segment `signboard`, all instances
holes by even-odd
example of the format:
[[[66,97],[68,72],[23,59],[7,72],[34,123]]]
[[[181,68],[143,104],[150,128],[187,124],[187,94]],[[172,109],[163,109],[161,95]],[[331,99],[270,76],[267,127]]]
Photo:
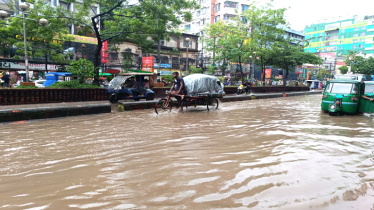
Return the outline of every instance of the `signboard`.
[[[272,69],[266,69],[265,72],[265,78],[270,79],[271,77],[271,73]]]
[[[108,51],[107,46],[107,41],[106,41],[102,43],[101,54],[101,63],[108,63],[108,54],[107,49]]]
[[[173,74],[173,71],[165,71],[161,70],[160,72],[160,76],[171,75]]]
[[[302,77],[303,79],[307,79],[307,69],[303,69]]]
[[[154,57],[142,57],[142,71],[145,71],[154,72]]]
[[[161,68],[171,68],[171,64],[162,64],[161,62],[160,67]],[[154,68],[158,68],[158,63],[155,63],[154,66]]]
[[[310,74],[311,73],[307,72],[307,80],[309,80]]]
[[[0,69],[10,69],[23,70],[27,69],[25,67],[25,63],[13,62],[0,61]],[[45,70],[45,65],[47,64],[37,64],[29,63],[29,70]],[[58,70],[58,66],[56,65],[48,64],[47,67],[48,71],[49,70],[55,71]]]

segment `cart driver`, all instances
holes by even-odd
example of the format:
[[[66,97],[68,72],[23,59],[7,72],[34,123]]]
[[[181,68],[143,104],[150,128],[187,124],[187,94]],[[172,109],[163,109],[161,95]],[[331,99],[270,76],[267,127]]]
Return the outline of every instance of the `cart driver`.
[[[171,88],[170,91],[172,94],[178,101],[181,106],[180,111],[183,111],[183,100],[185,93],[185,87],[184,80],[180,77],[178,72],[174,72],[173,75],[174,79],[175,78]]]

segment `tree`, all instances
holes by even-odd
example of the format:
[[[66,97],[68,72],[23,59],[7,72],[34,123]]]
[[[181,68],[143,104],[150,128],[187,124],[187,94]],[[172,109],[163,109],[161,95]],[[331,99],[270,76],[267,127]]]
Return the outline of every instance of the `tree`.
[[[319,80],[323,80],[323,78],[324,78],[329,75],[330,75],[327,71],[326,69],[320,69],[317,74],[317,79]]]
[[[258,6],[254,3],[251,3],[248,10],[247,10],[241,14],[248,22],[248,26],[250,30],[250,35],[248,40],[250,51],[247,55],[253,55],[254,51],[259,58],[259,60],[255,59],[256,63],[261,66],[262,72],[262,76],[263,82],[265,79],[265,72],[266,64],[271,64],[273,59],[274,52],[273,51],[273,47],[277,42],[282,41],[285,31],[278,26],[283,25],[287,25],[284,16],[285,8],[277,9],[273,9],[272,2],[267,3],[263,6]]]
[[[342,66],[337,69],[339,69],[341,74],[346,74],[348,72],[349,68],[346,66]]]
[[[204,30],[204,33],[201,41],[205,43],[205,50],[208,52],[212,52],[213,54],[213,67],[215,67],[215,63],[218,59],[222,58],[226,59],[225,55],[219,55],[217,60],[217,53],[225,53],[219,49],[223,49],[217,43],[217,42],[224,33],[225,27],[226,27],[224,22],[223,21],[219,21],[216,23],[207,25]]]
[[[46,72],[48,72],[47,65],[50,61],[61,63],[66,63],[66,59],[62,53],[64,48],[62,46],[64,41],[70,41],[74,38],[68,35],[67,25],[68,25],[70,21],[57,18],[48,18],[49,26],[43,26],[39,25],[39,20],[42,18],[50,17],[62,12],[64,10],[60,7],[53,7],[41,1],[33,1],[33,8],[28,13],[27,19],[25,20],[26,24],[26,31],[28,43],[27,42],[28,56],[34,59],[43,59],[45,63]],[[17,54],[25,57],[23,37],[23,19],[13,17],[8,20],[9,27],[3,28],[2,32],[9,37],[5,40],[8,46],[15,46],[17,50]],[[13,6],[16,5],[14,1],[8,1],[10,7],[17,9]]]
[[[67,67],[69,72],[78,77],[78,82],[82,84],[86,79],[94,76],[94,67],[93,63],[85,59],[80,58],[79,60],[71,62],[70,64],[71,65]]]
[[[59,18],[71,20],[75,24],[84,26],[87,31],[94,33],[97,39],[97,47],[94,53],[94,63],[95,67],[100,67],[100,53],[104,41],[119,42],[127,40],[139,40],[143,41],[150,37],[153,39],[160,40],[164,38],[168,38],[168,32],[171,32],[183,22],[178,17],[188,20],[192,19],[192,14],[187,10],[198,8],[196,1],[178,0],[141,0],[137,3],[130,6],[127,0],[86,0],[78,7],[78,12],[72,13],[59,14]],[[90,21],[80,21],[82,17],[88,16],[89,9],[96,4],[100,5],[100,13],[96,14],[90,18]],[[98,68],[95,68],[95,76],[94,83],[98,85],[99,72]],[[99,28],[101,23],[103,23],[103,27]],[[74,2],[77,0],[68,0]]]
[[[291,42],[295,41],[288,37],[288,38],[279,39],[279,41],[274,43],[272,50],[270,55],[272,58],[272,64],[277,67],[281,68],[285,70],[285,75],[283,75],[283,85],[286,86],[286,81],[290,72],[294,70],[296,66],[300,66],[306,63],[318,65],[323,63],[323,60],[318,56],[312,53],[304,52],[303,48],[296,46]]]

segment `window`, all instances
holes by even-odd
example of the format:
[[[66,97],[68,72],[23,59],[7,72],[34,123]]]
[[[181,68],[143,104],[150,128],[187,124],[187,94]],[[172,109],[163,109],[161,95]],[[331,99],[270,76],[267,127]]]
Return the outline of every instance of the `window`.
[[[321,47],[322,46],[320,42],[318,45],[318,47]]]
[[[343,47],[339,47],[339,50],[343,50]]]
[[[191,41],[187,42],[186,40],[183,40],[183,47],[190,47],[191,43]]]
[[[341,33],[345,33],[345,29],[343,29],[342,28]]]
[[[224,4],[224,7],[233,8],[237,8],[237,3],[235,2],[226,1]]]
[[[366,36],[366,32],[361,32],[360,36]]]
[[[352,49],[357,49],[357,45],[352,45]]]
[[[229,20],[233,18],[234,17],[236,16],[230,15],[225,14],[223,19],[225,20]]]
[[[205,19],[201,19],[203,20],[200,20],[200,24],[201,26],[205,25]]]
[[[325,92],[333,93],[348,94],[357,94],[358,92],[358,86],[357,84],[353,84],[335,83],[329,83],[329,84],[326,88]]]
[[[187,25],[185,25],[185,30],[190,31],[191,29],[191,25],[189,24]]]
[[[165,40],[160,40],[161,47],[162,46],[167,46],[165,44]]]
[[[337,51],[337,47],[335,47],[337,46],[333,47],[333,51]]]
[[[365,85],[365,94],[370,93],[374,93],[374,85]]]
[[[365,38],[361,38],[360,41],[361,42],[365,42]]]
[[[354,31],[359,31],[360,29],[360,27],[356,27],[355,26]]]
[[[51,5],[53,6],[57,6],[57,0],[51,0]]]
[[[366,26],[362,26],[361,29],[362,30],[366,30],[368,28]]]
[[[340,44],[344,44],[344,41],[340,41]]]
[[[60,1],[60,5],[62,9],[67,10],[71,9],[70,8],[70,4],[65,2]]]
[[[196,12],[196,16],[200,16],[200,10]]]
[[[219,16],[215,16],[214,19],[214,23],[217,23],[219,20]]]
[[[220,4],[216,4],[214,7],[214,11],[216,12],[220,10]]]
[[[323,38],[319,38],[319,41],[323,41]]]
[[[353,43],[357,43],[358,41],[358,39],[353,39]]]
[[[359,35],[359,33],[355,33],[354,32],[353,37],[358,37]]]
[[[242,12],[243,12],[249,9],[249,6],[247,5],[242,5]]]
[[[206,12],[206,8],[202,8],[201,10],[201,14],[205,14]]]
[[[320,36],[323,36],[323,33],[320,33]]]
[[[341,35],[341,39],[344,39],[344,35]]]
[[[247,23],[247,19],[245,17],[241,17],[242,22]]]
[[[359,48],[364,48],[366,46],[364,45],[359,45]]]

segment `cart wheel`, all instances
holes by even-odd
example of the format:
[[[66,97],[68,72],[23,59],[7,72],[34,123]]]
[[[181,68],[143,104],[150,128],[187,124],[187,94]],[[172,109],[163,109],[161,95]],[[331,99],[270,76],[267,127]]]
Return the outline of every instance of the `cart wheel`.
[[[117,103],[118,101],[117,97],[112,95],[111,95],[109,99],[110,102],[113,103]]]
[[[170,113],[172,109],[172,104],[173,102],[170,98],[168,104],[167,103],[165,107],[165,103],[168,101],[165,99],[161,99],[156,103],[155,107],[155,111],[157,115],[158,114],[162,112],[165,112]]]
[[[215,110],[217,110],[219,105],[218,100],[217,98],[213,98],[209,104],[208,102],[207,109],[208,111]]]

